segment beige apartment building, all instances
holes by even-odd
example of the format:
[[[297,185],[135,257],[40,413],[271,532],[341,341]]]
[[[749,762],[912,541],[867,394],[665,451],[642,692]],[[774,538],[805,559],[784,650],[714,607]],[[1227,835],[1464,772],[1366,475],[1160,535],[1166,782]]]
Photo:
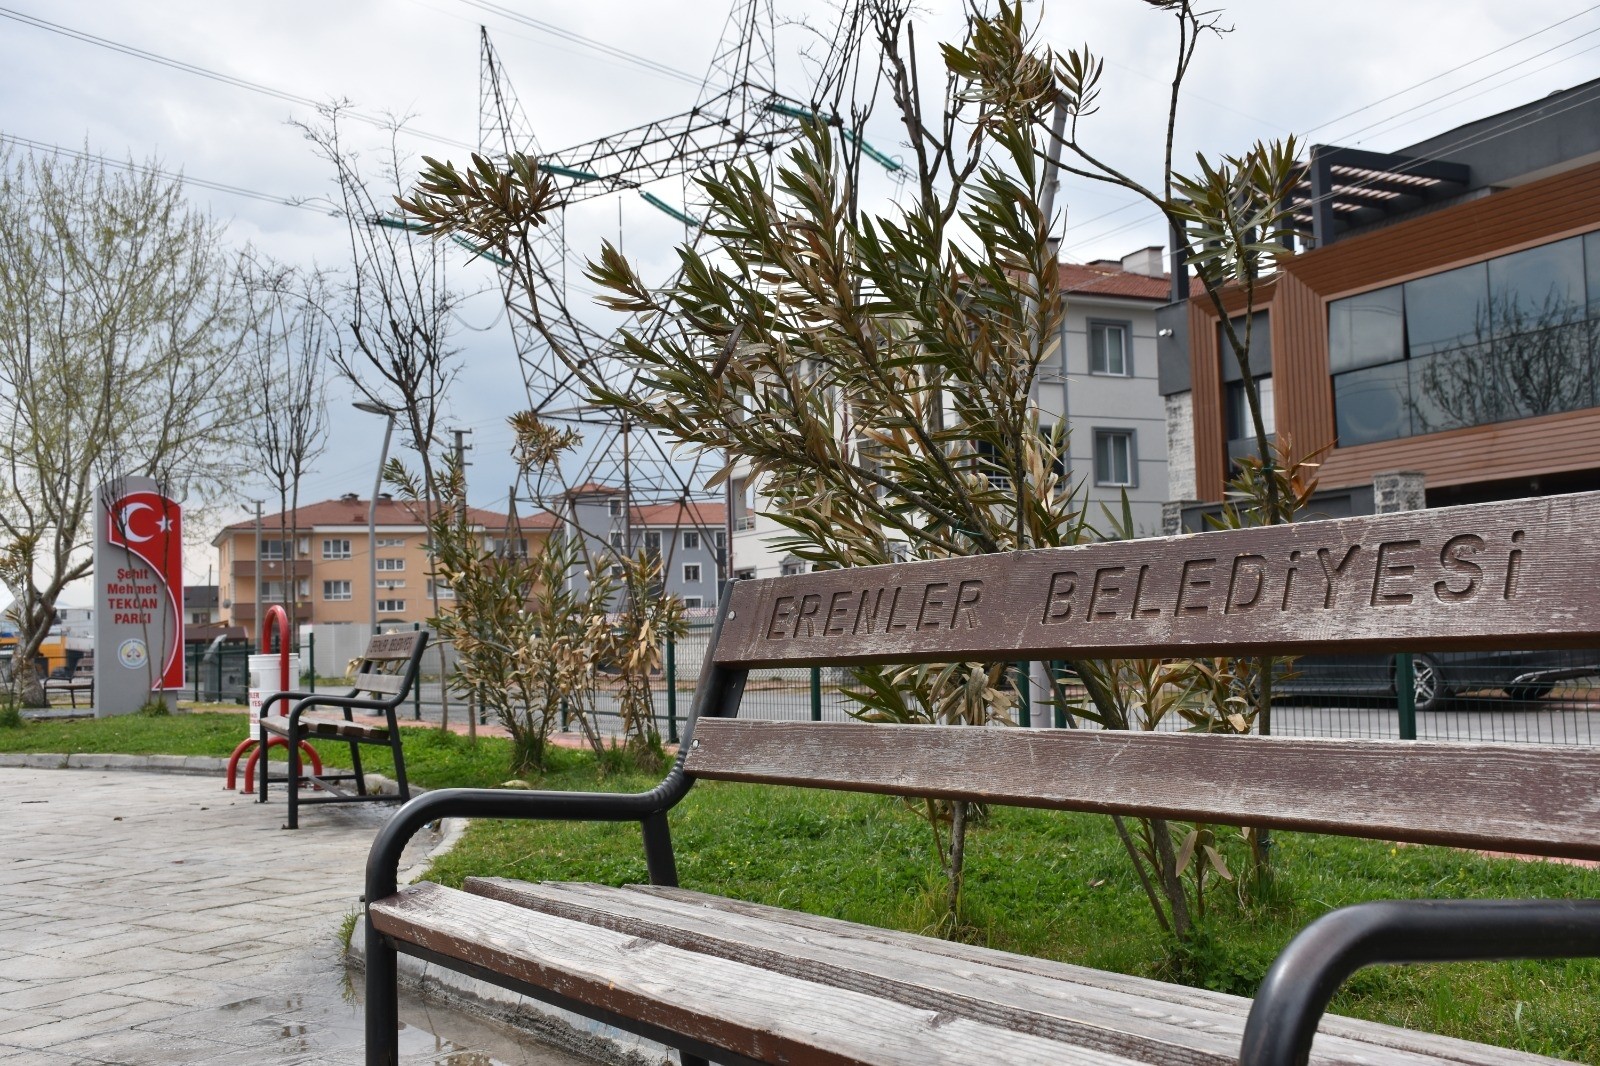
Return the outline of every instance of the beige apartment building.
[[[258,583],[263,614],[269,605],[284,605],[293,625],[368,624],[375,562],[378,621],[382,628],[409,628],[432,617],[434,585],[427,550],[427,536],[419,505],[379,496],[372,542],[368,538],[369,500],[349,495],[304,506],[281,520],[278,513],[262,516],[259,533],[260,553],[257,557],[257,522],[252,519],[230,525],[212,539],[219,559],[219,614],[222,624],[242,626],[254,641],[258,636],[256,612]],[[508,525],[507,515],[472,507],[468,517],[491,549],[501,546]],[[537,553],[555,525],[548,515],[521,518],[517,550]],[[448,611],[454,592],[441,584],[438,608]]]

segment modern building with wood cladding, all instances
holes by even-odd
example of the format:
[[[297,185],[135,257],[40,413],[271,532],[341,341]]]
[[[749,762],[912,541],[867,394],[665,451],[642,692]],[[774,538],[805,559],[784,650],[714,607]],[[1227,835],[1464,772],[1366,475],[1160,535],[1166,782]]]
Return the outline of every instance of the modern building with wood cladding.
[[[1325,446],[1314,512],[1331,517],[1398,508],[1391,491],[1430,506],[1600,488],[1600,86],[1598,79],[1392,153],[1313,146],[1298,198],[1310,232],[1309,249],[1288,257],[1257,299],[1249,370],[1261,386],[1267,429],[1303,457]],[[1167,406],[1172,478],[1166,525],[1198,528],[1201,514],[1219,504],[1233,457],[1255,451],[1241,373],[1205,294],[1187,295],[1181,278],[1172,303],[1158,313],[1159,384]]]

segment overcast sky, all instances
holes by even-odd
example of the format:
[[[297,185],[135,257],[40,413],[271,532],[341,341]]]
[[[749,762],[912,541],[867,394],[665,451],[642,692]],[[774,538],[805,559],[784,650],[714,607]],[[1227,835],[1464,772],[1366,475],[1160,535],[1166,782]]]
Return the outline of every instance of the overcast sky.
[[[189,65],[305,100],[347,99],[362,112],[410,115],[416,129],[464,143],[477,142],[480,24],[486,25],[543,149],[555,150],[691,107],[729,12],[723,0],[672,4],[619,0],[555,3],[520,0],[282,0],[268,4],[186,0],[134,4],[107,0],[0,0],[0,135],[118,158],[157,162],[168,171],[265,195],[259,199],[192,185],[191,200],[227,222],[229,238],[286,261],[341,267],[345,252],[343,222],[324,211],[275,201],[330,195],[332,177],[289,121],[316,119],[308,104],[232,85],[178,67]],[[1239,150],[1257,138],[1299,133],[1309,141],[1394,150],[1470,121],[1600,76],[1600,5],[1574,0],[1347,0],[1337,5],[1289,0],[1218,0],[1232,33],[1202,42],[1179,118],[1179,159]],[[1156,178],[1174,41],[1169,20],[1138,0],[1060,0],[1043,7],[1043,38],[1060,50],[1087,43],[1107,60],[1102,112],[1089,121],[1086,138],[1108,159],[1146,181]],[[503,510],[510,475],[504,419],[521,405],[521,380],[491,271],[460,256],[452,277],[461,289],[481,292],[463,304],[458,323],[466,368],[450,399],[449,425],[473,428],[473,503]],[[1068,259],[1114,258],[1165,238],[1151,214],[1120,194],[1070,181],[1064,186]],[[328,448],[302,487],[302,501],[371,490],[382,426],[379,418],[350,411],[348,385],[336,381],[329,391],[336,425]],[[683,227],[629,193],[588,207],[570,228],[580,253],[619,233],[625,250],[662,278]],[[778,1],[777,89],[805,99],[808,72],[800,53],[832,19],[828,5]],[[942,1],[924,3],[918,38],[928,43],[958,33],[960,6]],[[402,141],[411,152],[463,160],[465,148],[418,134]],[[901,150],[894,124],[880,113],[868,139],[891,156]],[[188,569],[201,579],[213,557],[210,546],[192,545]],[[584,38],[652,60],[666,72],[605,54]],[[352,125],[353,138],[378,146],[379,131]],[[236,517],[266,490],[245,485]],[[885,203],[895,187],[878,175],[872,190]],[[681,203],[682,189],[670,181],[660,197]]]

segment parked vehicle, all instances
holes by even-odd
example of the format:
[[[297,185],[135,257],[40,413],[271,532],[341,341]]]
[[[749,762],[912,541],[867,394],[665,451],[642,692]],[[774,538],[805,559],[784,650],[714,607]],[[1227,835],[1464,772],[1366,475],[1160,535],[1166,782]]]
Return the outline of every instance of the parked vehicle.
[[[1546,697],[1559,681],[1600,675],[1600,651],[1509,651],[1419,652],[1412,655],[1416,710],[1437,711],[1454,695],[1493,689],[1515,700],[1532,701]],[[1295,661],[1292,671],[1274,682],[1275,691],[1288,695],[1371,696],[1394,698],[1396,670],[1394,655],[1372,654],[1368,655],[1302,655]]]

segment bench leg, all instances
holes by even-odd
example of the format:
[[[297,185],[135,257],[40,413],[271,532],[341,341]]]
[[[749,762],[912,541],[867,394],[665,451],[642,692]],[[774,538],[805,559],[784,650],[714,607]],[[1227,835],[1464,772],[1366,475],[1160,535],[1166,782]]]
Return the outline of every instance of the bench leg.
[[[258,726],[258,746],[255,754],[259,757],[259,764],[258,768],[260,773],[258,802],[264,803],[268,802],[269,750],[269,740],[264,726]]]
[[[399,729],[391,726],[391,735],[390,744],[398,791],[402,803],[409,800],[409,788],[405,769],[402,743]]]
[[[391,944],[372,927],[370,917],[364,917],[365,934],[365,1025],[367,1066],[398,1066],[398,1025],[397,953]]]
[[[288,820],[285,828],[292,830],[298,829],[298,794],[300,785],[301,765],[299,740],[293,734],[292,729],[287,743],[289,759],[289,778],[287,782],[288,796]],[[266,761],[263,759],[263,790],[266,777]]]
[[[356,790],[358,795],[366,795],[367,793],[361,759],[359,744],[352,741],[349,745],[351,752],[352,766],[355,779]]]

